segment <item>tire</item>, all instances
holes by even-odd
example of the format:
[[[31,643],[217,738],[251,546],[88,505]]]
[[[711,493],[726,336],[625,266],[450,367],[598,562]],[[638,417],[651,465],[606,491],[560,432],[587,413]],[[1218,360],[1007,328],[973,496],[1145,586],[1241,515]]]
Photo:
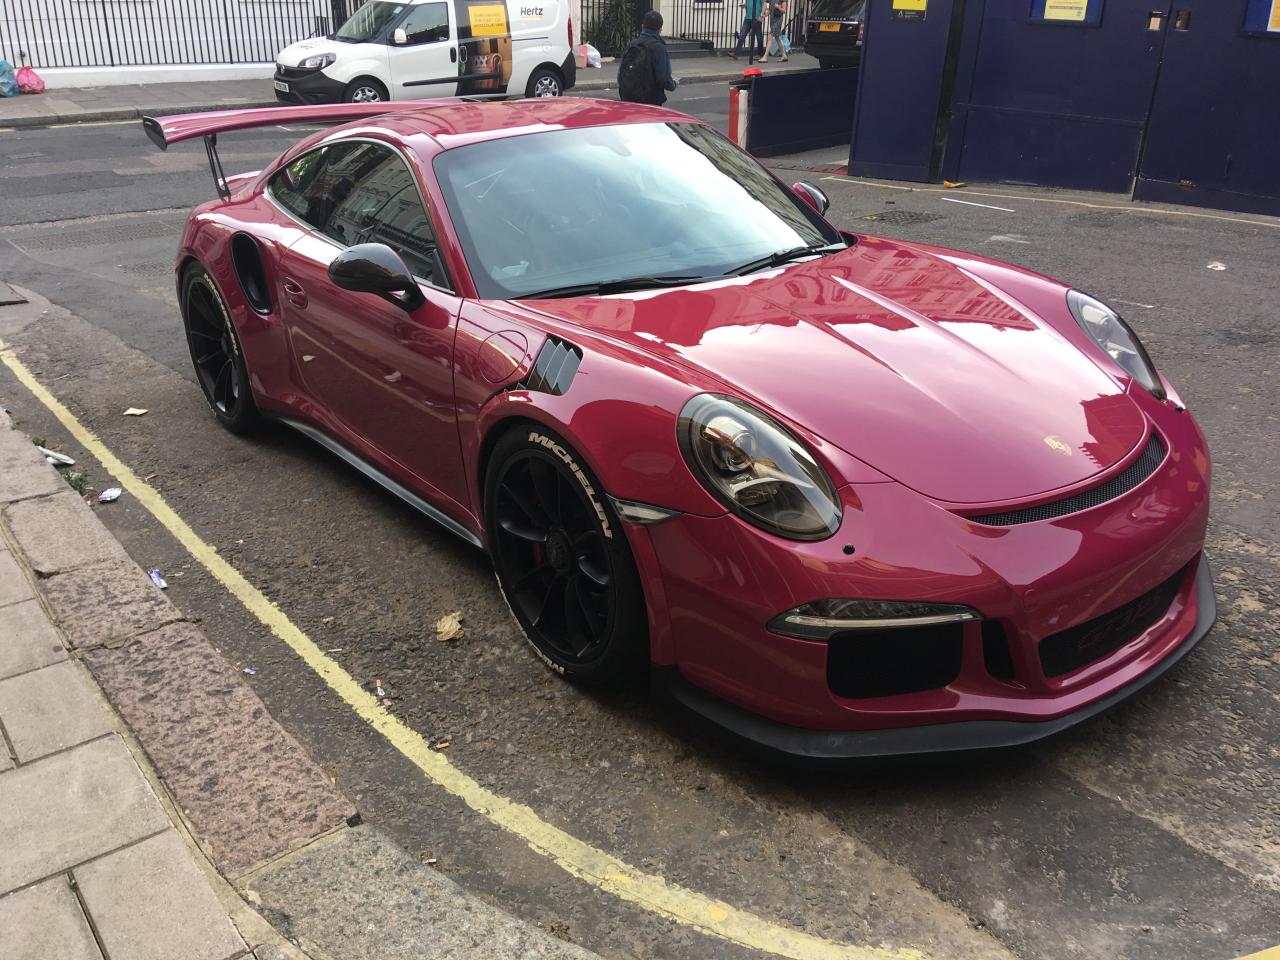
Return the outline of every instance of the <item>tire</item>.
[[[837,66],[834,62],[828,59],[819,58],[819,69],[832,69]]]
[[[261,424],[261,416],[253,399],[248,373],[239,339],[224,301],[213,278],[203,266],[193,263],[183,275],[180,304],[189,349],[198,382],[207,402],[220,424],[230,432],[241,435],[250,433]]]
[[[648,631],[642,586],[621,524],[595,476],[559,435],[533,422],[524,422],[505,433],[493,448],[485,478],[485,518],[491,556],[500,588],[521,630],[540,658],[555,672],[582,685],[600,686],[642,669],[648,660]]]
[[[343,93],[343,101],[347,103],[370,102],[384,102],[390,100],[386,87],[374,78],[365,76],[353,79],[346,87]]]
[[[546,67],[539,67],[534,70],[529,79],[526,90],[526,97],[530,98],[553,97],[560,97],[563,93],[563,81],[559,73],[553,69]]]

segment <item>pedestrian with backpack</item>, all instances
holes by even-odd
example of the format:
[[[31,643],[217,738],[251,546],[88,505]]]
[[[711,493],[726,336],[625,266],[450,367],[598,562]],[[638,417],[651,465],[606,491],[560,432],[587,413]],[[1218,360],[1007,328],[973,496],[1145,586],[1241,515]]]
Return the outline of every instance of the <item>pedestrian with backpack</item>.
[[[619,98],[624,101],[661,106],[666,102],[666,91],[674,91],[680,82],[673,77],[669,54],[660,33],[664,22],[661,14],[655,10],[650,10],[643,15],[640,34],[631,41],[622,56],[618,74]]]

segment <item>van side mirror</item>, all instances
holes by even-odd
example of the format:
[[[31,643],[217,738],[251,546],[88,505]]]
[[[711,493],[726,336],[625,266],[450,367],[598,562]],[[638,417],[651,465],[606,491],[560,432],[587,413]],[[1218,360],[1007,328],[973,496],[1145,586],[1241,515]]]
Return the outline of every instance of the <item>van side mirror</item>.
[[[827,195],[819,188],[805,181],[799,181],[793,184],[792,188],[795,193],[821,215],[825,215],[830,205]]]
[[[331,281],[340,288],[355,292],[372,293],[409,312],[421,305],[426,299],[401,257],[387,245],[378,243],[366,243],[349,247],[338,254],[329,265],[328,272]]]
[[[393,31],[392,40],[393,45],[406,45],[408,40],[406,31],[402,28],[397,28]]]

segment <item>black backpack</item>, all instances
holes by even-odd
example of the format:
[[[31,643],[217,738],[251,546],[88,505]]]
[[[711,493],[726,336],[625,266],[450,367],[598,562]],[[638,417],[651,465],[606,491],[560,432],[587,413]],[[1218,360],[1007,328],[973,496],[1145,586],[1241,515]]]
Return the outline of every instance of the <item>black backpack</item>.
[[[654,58],[652,50],[652,41],[646,37],[639,37],[633,39],[624,52],[618,71],[618,88],[620,100],[652,104],[657,102],[658,94],[657,84],[654,74]]]

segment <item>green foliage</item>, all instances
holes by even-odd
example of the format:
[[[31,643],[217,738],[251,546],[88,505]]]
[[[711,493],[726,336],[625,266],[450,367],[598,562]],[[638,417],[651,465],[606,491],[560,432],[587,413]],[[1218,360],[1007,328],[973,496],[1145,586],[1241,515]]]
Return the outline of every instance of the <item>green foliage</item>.
[[[607,0],[604,4],[597,6],[589,13],[584,13],[583,39],[597,48],[606,56],[619,56],[638,31],[634,15],[635,5],[633,0]]]
[[[87,479],[86,475],[83,473],[67,471],[62,471],[62,476],[69,486],[78,494],[83,495],[86,489]]]

